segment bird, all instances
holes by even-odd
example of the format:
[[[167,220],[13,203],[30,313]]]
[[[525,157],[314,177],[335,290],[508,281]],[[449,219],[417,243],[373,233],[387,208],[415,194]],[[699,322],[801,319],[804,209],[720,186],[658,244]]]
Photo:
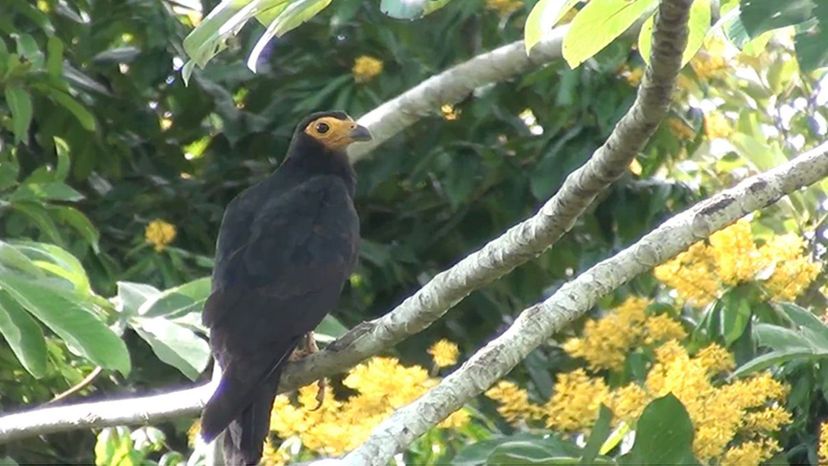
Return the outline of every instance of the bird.
[[[347,158],[346,149],[352,142],[372,140],[369,130],[341,111],[311,113],[296,126],[284,161],[268,177],[237,195],[226,207],[219,230],[211,290],[203,308],[202,321],[209,330],[211,352],[222,373],[215,391],[204,407],[201,418],[201,436],[208,443],[226,430],[223,442],[227,465],[253,465],[259,462],[269,428],[271,411],[284,365],[296,347],[337,304],[341,292],[356,263],[359,239],[359,219],[354,206],[356,175]]]

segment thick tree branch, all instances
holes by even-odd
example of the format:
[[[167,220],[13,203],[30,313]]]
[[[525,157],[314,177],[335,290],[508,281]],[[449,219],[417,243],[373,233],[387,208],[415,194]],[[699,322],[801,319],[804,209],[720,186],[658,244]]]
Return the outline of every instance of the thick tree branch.
[[[350,465],[386,465],[397,452],[404,450],[412,441],[505,375],[535,348],[590,309],[598,299],[640,274],[673,257],[691,245],[753,211],[772,204],[785,195],[828,176],[828,141],[816,148],[777,168],[745,180],[733,188],[720,193],[669,220],[617,255],[598,264],[562,287],[548,299],[523,311],[508,330],[481,349],[456,371],[447,377],[436,387],[411,404],[399,410],[380,425],[363,445],[344,458],[343,463]]]

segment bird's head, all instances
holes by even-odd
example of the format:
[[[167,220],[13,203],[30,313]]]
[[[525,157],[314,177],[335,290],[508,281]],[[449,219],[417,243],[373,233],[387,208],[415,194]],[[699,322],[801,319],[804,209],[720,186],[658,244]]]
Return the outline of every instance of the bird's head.
[[[373,138],[367,128],[359,125],[346,113],[338,111],[331,111],[311,114],[298,125],[294,138],[302,138],[314,141],[331,151],[340,152],[345,150],[351,143],[359,141],[368,141]]]

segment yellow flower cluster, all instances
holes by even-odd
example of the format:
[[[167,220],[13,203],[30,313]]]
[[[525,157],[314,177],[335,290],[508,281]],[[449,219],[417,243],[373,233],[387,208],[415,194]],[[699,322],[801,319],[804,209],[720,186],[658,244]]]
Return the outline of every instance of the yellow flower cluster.
[[[568,339],[563,346],[564,350],[573,357],[585,358],[591,370],[611,369],[617,370],[623,367],[627,354],[634,348],[643,344],[650,345],[672,339],[683,339],[687,335],[680,323],[666,315],[646,316],[645,309],[651,303],[644,298],[630,297],[610,313],[598,320],[591,319],[586,322],[582,337]]]
[[[819,441],[818,448],[817,452],[820,464],[828,463],[828,420],[821,423],[819,431]]]
[[[725,139],[733,134],[734,130],[729,121],[721,112],[711,111],[704,116],[704,127],[705,133],[708,139],[716,139],[720,138]]]
[[[460,352],[458,347],[456,344],[445,339],[441,339],[435,343],[428,349],[428,353],[432,356],[435,366],[441,368],[453,366],[457,363]]]
[[[456,109],[453,105],[449,104],[443,104],[440,109],[442,117],[447,121],[453,121],[458,119],[460,114],[460,110]]]
[[[160,219],[155,219],[148,224],[145,230],[145,238],[148,243],[153,245],[154,249],[159,252],[165,249],[167,245],[173,242],[177,233],[175,226]]]
[[[668,127],[673,134],[679,139],[684,140],[689,140],[694,138],[696,134],[694,130],[688,126],[685,122],[680,119],[675,117],[671,117],[666,120]]]
[[[715,37],[711,37],[707,42],[704,49],[699,51],[690,62],[691,66],[698,78],[705,80],[709,80],[723,74],[728,67],[728,63],[725,55],[726,51],[726,45],[724,41]]]
[[[356,59],[352,68],[352,73],[356,82],[361,83],[368,82],[377,76],[382,73],[384,65],[382,61],[374,57],[363,55]]]
[[[491,10],[496,12],[502,16],[507,16],[519,9],[523,6],[523,0],[486,0],[486,9]]]
[[[620,70],[619,75],[632,87],[637,87],[641,82],[644,75],[644,68],[640,67],[633,68],[631,69],[625,66]]]
[[[375,427],[396,409],[409,403],[437,384],[438,380],[430,377],[426,369],[418,366],[405,367],[397,359],[388,357],[376,357],[351,369],[342,383],[356,393],[344,400],[337,399],[332,390],[326,390],[321,407],[317,401],[318,385],[312,384],[299,389],[296,404],[292,403],[290,397],[283,395],[277,396],[272,412],[270,429],[283,439],[298,438],[305,449],[326,456],[339,456],[364,442]],[[464,408],[445,419],[438,427],[443,428],[458,428],[467,424],[471,416]],[[456,351],[456,345],[446,341],[441,341],[433,347],[436,361],[437,357],[444,358],[453,354],[456,362],[457,353],[452,353],[452,346]],[[285,457],[285,452],[270,445],[269,450],[273,455],[264,455],[272,464],[281,464],[276,460]]]
[[[773,299],[793,300],[807,288],[820,272],[821,266],[804,256],[805,244],[801,237],[791,234],[774,236],[759,248],[754,241],[749,221],[743,219],[711,236],[707,244],[699,241],[675,258],[655,268],[654,273],[657,279],[676,290],[679,298],[694,306],[703,306],[714,300],[723,286],[732,286],[755,280],[761,272],[770,272],[762,282],[763,287]]]
[[[780,451],[780,445],[770,436],[792,421],[791,414],[781,406],[789,389],[766,373],[722,384],[715,381],[735,367],[733,356],[723,347],[713,344],[701,349],[692,356],[674,337],[654,348],[654,362],[642,383],[632,383],[613,389],[609,388],[602,377],[590,377],[583,368],[558,375],[552,397],[542,405],[530,402],[527,392],[511,382],[502,381],[485,394],[499,404],[498,410],[509,423],[535,420],[544,421],[547,427],[568,433],[587,432],[595,422],[600,404],[606,404],[614,413],[615,422],[623,421],[633,426],[647,404],[653,400],[671,393],[683,403],[695,427],[694,452],[703,463],[736,464],[759,464]],[[632,298],[616,310],[591,326],[593,334],[582,338],[580,349],[592,344],[595,351],[599,349],[598,343],[583,343],[599,337],[595,329],[605,332],[619,331],[632,332],[639,345],[646,338],[648,323],[652,319],[654,328],[671,328],[668,321],[676,323],[672,331],[685,335],[679,323],[666,316],[647,317],[644,313],[645,301]],[[615,340],[602,350],[616,353],[629,350],[628,341]],[[618,325],[622,320],[630,325],[622,330]],[[597,360],[617,362],[616,358]],[[614,338],[610,332],[602,337]],[[655,332],[654,339],[662,335]]]
[[[524,421],[541,419],[543,415],[542,409],[537,405],[530,402],[528,392],[512,382],[506,381],[500,381],[486,392],[485,395],[498,403],[497,412],[508,422],[515,424]]]

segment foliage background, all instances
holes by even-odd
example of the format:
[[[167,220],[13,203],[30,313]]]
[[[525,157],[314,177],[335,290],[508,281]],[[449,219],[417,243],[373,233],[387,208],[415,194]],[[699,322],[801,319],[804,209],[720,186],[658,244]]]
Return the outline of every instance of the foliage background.
[[[241,190],[270,173],[281,160],[295,122],[311,111],[334,108],[360,115],[436,73],[486,50],[523,38],[523,25],[535,1],[456,1],[414,23],[385,16],[375,2],[339,0],[297,30],[271,43],[254,74],[245,67],[246,56],[264,28],[251,23],[185,87],[177,70],[187,59],[181,43],[201,18],[187,2],[159,1],[11,0],[0,9],[0,169],[1,307],[9,317],[1,323],[7,342],[0,346],[0,400],[3,412],[46,403],[101,367],[101,373],[70,400],[165,390],[197,378],[207,361],[196,296],[208,283],[196,280],[209,274],[215,236],[224,206]],[[439,109],[359,163],[357,202],[363,234],[359,265],[335,315],[345,328],[384,313],[440,271],[534,211],[597,148],[632,101],[643,63],[629,36],[618,40],[574,71],[561,60],[508,82],[479,89],[458,104]],[[739,54],[727,40],[710,41],[683,73],[671,117],[627,172],[553,249],[463,301],[448,317],[392,350],[406,364],[432,365],[425,349],[440,338],[449,338],[467,355],[510,323],[514,314],[696,200],[758,170],[767,169],[826,135],[824,78],[820,72],[802,72],[795,57],[799,46],[788,32],[751,43]],[[20,462],[121,462],[99,449],[102,444],[173,464],[189,450],[185,434],[192,420],[180,420],[142,431],[127,443],[129,431],[105,430],[96,453],[94,433],[70,431],[2,446],[4,454]],[[822,190],[814,188],[762,213],[753,225],[760,236],[791,231],[807,238],[807,255],[818,259],[824,250]],[[88,312],[111,327],[123,343],[102,338],[75,342],[69,337],[87,321],[68,322],[60,311],[44,327],[25,317],[14,301],[28,290],[12,278],[31,263],[42,270],[45,301],[33,307]],[[583,365],[553,342],[533,353],[511,376],[540,399],[550,398],[556,374]],[[474,425],[461,436],[423,440],[449,446],[437,456],[421,444],[410,453],[413,461],[439,461],[465,444],[513,429],[496,414],[494,402],[480,399]],[[794,458],[815,458],[816,421],[825,415],[825,402],[817,394],[801,401],[807,419],[784,445]],[[627,294],[670,297],[652,277],[642,277],[603,303],[607,308]],[[823,311],[822,276],[799,298],[802,305]],[[799,362],[785,373],[808,378],[817,391],[819,364]],[[46,339],[11,341],[10,327],[42,332]],[[78,259],[78,263],[42,244],[58,245]],[[50,295],[57,275],[69,283]],[[42,262],[75,271],[68,278]],[[337,335],[342,326],[330,320],[327,333]],[[187,283],[186,287],[159,296],[159,292]],[[204,1],[205,13],[216,4]]]

